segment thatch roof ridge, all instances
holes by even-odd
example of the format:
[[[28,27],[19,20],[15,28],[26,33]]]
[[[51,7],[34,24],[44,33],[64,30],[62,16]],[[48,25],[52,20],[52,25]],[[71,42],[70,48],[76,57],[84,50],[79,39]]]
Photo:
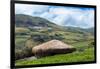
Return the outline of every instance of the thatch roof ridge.
[[[76,50],[75,48],[71,46],[66,44],[63,42],[59,40],[52,40],[47,42],[46,42],[42,44],[36,46],[32,48],[32,50],[33,54],[37,57],[41,57],[50,55],[55,54],[59,54],[70,53]]]
[[[60,49],[63,48],[74,48],[70,45],[68,45],[63,42],[59,40],[52,40],[47,42],[46,42],[36,46],[33,48],[38,49],[38,48],[45,49],[43,48],[47,49],[50,48],[48,49],[60,48]]]

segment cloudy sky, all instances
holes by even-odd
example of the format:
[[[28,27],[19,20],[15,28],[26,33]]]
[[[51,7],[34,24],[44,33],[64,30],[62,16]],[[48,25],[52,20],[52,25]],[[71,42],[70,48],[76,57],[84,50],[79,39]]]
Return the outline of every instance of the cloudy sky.
[[[35,5],[21,4],[15,4],[15,14],[24,14],[34,16],[42,17],[49,20],[49,21],[53,21],[51,22],[55,23],[59,25],[66,26],[71,26],[78,27],[87,28],[94,27],[94,9],[92,8],[88,8],[74,7],[70,7],[56,6],[41,5]]]

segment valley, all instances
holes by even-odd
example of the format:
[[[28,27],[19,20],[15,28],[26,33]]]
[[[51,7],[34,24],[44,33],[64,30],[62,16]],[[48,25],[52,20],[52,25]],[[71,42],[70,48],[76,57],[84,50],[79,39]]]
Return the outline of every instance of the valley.
[[[77,62],[94,61],[94,42],[95,44],[94,39],[94,28],[82,29],[84,28],[72,27],[68,26],[68,27],[57,25],[56,24],[49,21],[43,18],[38,17],[34,17],[27,15],[21,14],[17,14],[15,17],[15,55],[16,65],[28,65],[43,64],[64,63]],[[53,39],[59,40],[76,48],[76,51],[72,53],[66,54],[59,54],[51,56],[48,56],[37,59],[30,59],[28,60],[23,58],[28,58],[32,56],[34,56],[34,54],[32,52],[32,48],[40,44],[47,42],[51,40],[55,40]],[[24,59],[25,60],[20,60],[20,59]]]

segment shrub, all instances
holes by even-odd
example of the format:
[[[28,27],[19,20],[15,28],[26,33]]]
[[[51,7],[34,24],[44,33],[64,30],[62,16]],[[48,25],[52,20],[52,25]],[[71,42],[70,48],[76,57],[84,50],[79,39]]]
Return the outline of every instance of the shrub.
[[[27,47],[22,48],[24,49],[16,50],[15,53],[15,60],[16,60],[24,58],[29,57],[33,55],[32,53],[32,49]]]
[[[89,45],[88,43],[88,48],[94,47],[95,43],[93,40]]]

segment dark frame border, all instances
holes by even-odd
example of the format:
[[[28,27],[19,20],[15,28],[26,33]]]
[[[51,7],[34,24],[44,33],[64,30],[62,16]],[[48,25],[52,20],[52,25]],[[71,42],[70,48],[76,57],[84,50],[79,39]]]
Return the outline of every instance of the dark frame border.
[[[94,5],[87,5],[75,4],[71,4],[57,3],[42,2],[25,1],[11,1],[10,7],[11,7],[10,11],[11,13],[11,17],[10,18],[11,22],[10,29],[10,40],[11,38],[10,42],[11,48],[10,46],[11,50],[10,53],[11,53],[10,57],[11,56],[10,58],[11,62],[10,60],[10,65],[11,69],[19,68],[23,68],[36,67],[52,66],[56,66],[60,65],[58,66],[63,65],[75,65],[79,64],[77,65],[82,64],[90,64],[98,62],[97,61],[96,57],[97,59],[96,54],[96,27],[97,29],[96,24],[96,6]],[[15,3],[22,4],[34,4],[43,5],[47,5],[62,6],[77,7],[83,7],[87,8],[85,7],[90,8],[94,8],[95,12],[94,15],[95,13],[94,20],[94,35],[95,45],[94,56],[95,54],[94,59],[95,57],[94,61],[80,62],[75,62],[67,63],[63,63],[49,64],[34,65],[29,65],[15,66],[15,33],[14,35],[15,29]]]

